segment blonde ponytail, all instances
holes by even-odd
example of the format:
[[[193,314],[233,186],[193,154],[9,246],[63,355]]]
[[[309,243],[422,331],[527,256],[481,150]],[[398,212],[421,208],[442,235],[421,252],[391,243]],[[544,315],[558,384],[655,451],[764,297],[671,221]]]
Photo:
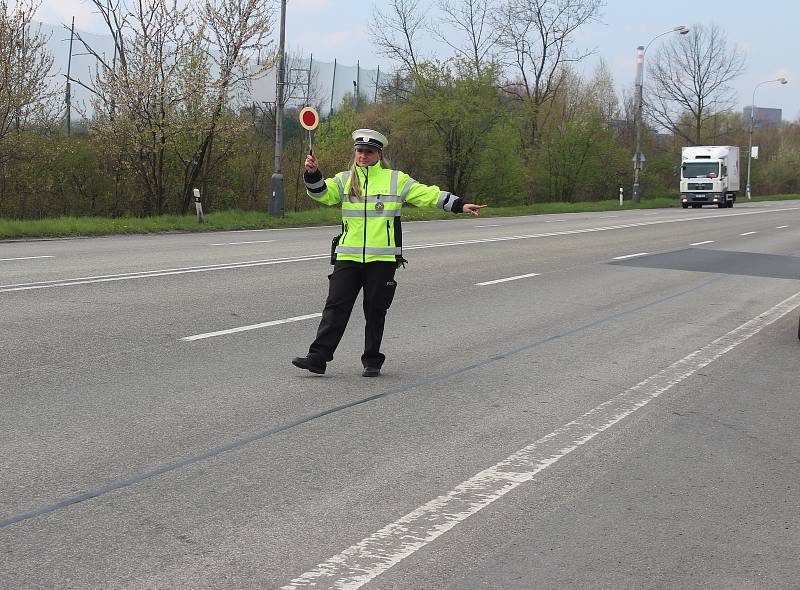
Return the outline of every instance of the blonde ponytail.
[[[360,200],[362,196],[360,185],[360,178],[358,174],[358,166],[354,157],[353,163],[351,167],[350,182],[350,188],[348,193],[348,197],[354,197]]]

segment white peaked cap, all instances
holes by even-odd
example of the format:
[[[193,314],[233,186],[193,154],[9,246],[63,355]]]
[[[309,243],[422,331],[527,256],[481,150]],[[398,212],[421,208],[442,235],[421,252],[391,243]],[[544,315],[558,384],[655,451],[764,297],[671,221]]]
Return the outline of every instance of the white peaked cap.
[[[379,150],[383,150],[388,144],[388,139],[382,133],[369,129],[358,129],[351,134],[354,141],[354,148],[361,147],[368,147]]]

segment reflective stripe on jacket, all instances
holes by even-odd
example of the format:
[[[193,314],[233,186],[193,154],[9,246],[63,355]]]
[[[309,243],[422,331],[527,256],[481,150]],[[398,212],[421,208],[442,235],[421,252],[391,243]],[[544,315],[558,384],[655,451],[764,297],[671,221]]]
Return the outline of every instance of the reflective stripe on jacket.
[[[417,182],[406,173],[386,168],[379,162],[372,166],[356,168],[363,198],[348,196],[352,180],[350,171],[341,172],[323,181],[321,172],[305,173],[305,181],[308,195],[319,202],[328,205],[342,204],[342,234],[336,250],[337,260],[346,260],[362,262],[385,261],[396,261],[401,254],[402,244],[401,215],[404,202],[408,202],[418,207],[436,207],[459,214],[463,206],[463,199],[435,186],[429,186]]]

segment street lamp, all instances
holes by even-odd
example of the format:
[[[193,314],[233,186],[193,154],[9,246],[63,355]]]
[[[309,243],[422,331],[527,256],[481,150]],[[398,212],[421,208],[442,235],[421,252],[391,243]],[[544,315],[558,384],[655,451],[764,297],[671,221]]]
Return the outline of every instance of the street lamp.
[[[645,53],[651,44],[657,39],[670,33],[676,32],[682,35],[686,34],[690,31],[688,27],[681,25],[662,33],[651,39],[646,46],[638,46],[636,63],[637,65],[636,75],[635,108],[635,144],[634,167],[634,181],[632,199],[634,203],[640,203],[640,192],[639,177],[642,165],[644,159],[640,148],[643,93],[643,66]]]
[[[748,160],[746,194],[747,198],[751,199],[751,185],[750,178],[752,154],[752,138],[754,127],[755,97],[756,91],[761,85],[774,82],[777,82],[783,85],[787,84],[788,80],[782,77],[761,82],[755,86],[752,97],[751,106],[751,111],[749,133]]]
[[[269,205],[269,213],[274,216],[284,217],[284,179],[281,171],[283,143],[283,122],[285,83],[285,36],[286,0],[281,0],[279,45],[278,50],[277,78],[275,120],[275,170],[271,178],[272,198]]]

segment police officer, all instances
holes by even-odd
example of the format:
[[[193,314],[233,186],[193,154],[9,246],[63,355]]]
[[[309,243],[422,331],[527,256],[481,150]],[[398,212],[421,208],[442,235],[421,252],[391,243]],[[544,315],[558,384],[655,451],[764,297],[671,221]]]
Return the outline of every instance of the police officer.
[[[483,205],[465,203],[463,199],[439,188],[418,183],[406,173],[388,168],[382,158],[383,149],[389,144],[383,133],[368,129],[358,129],[352,133],[354,144],[354,161],[351,169],[324,180],[315,155],[306,156],[304,178],[308,196],[325,205],[340,205],[342,210],[342,231],[334,251],[334,269],[329,278],[329,291],[316,338],[309,348],[307,356],[294,358],[292,364],[313,373],[323,374],[343,335],[359,291],[364,290],[363,307],[366,321],[364,353],[361,357],[364,377],[377,377],[386,358],[380,351],[386,315],[395,294],[396,284],[394,277],[397,267],[403,262],[402,249],[401,213],[404,201],[419,207],[437,207],[449,212],[478,216]]]

